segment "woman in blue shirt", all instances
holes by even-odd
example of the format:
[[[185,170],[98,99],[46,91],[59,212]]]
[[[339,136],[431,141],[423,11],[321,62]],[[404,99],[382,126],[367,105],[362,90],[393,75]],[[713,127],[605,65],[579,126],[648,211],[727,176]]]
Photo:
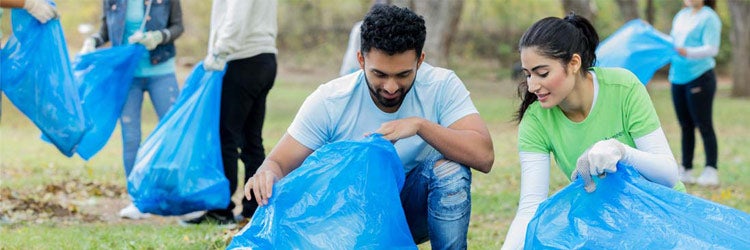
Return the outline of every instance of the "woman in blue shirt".
[[[672,58],[669,75],[669,79],[672,84],[672,92],[674,107],[682,132],[682,165],[680,173],[681,181],[685,183],[695,183],[705,186],[714,186],[719,184],[717,160],[717,141],[712,122],[712,107],[716,89],[716,77],[713,69],[716,64],[714,58],[718,53],[720,42],[721,22],[715,11],[715,0],[683,0],[686,7],[677,13],[673,20],[671,34],[679,55]],[[700,132],[705,149],[706,161],[703,173],[697,179],[692,176],[696,126]]]
[[[155,110],[159,118],[163,117],[175,101],[178,95],[179,91],[175,74],[175,51],[174,40],[184,32],[180,0],[103,0],[103,6],[102,25],[99,32],[86,39],[81,50],[81,54],[89,53],[109,41],[115,46],[140,43],[150,52],[143,55],[135,71],[134,78],[120,118],[123,142],[124,165],[126,177],[132,170],[141,140],[141,109],[144,92],[148,91]],[[120,211],[119,215],[124,218],[137,219],[148,217],[148,214],[141,213],[135,205],[131,204]]]

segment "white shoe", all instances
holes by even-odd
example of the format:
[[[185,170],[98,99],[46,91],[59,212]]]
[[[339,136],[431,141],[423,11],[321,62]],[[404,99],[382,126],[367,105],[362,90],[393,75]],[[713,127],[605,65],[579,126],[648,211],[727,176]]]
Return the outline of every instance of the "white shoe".
[[[205,211],[195,211],[186,214],[180,215],[179,218],[181,220],[191,220],[200,217],[207,212]]]
[[[126,207],[122,209],[119,211],[119,215],[121,218],[137,220],[143,219],[151,217],[151,214],[146,213],[142,213],[138,208],[131,203]]]
[[[679,175],[680,181],[684,183],[685,184],[695,184],[696,182],[695,176],[694,178],[693,175],[693,170],[691,169],[686,170],[683,166],[680,166],[679,171]]]
[[[697,184],[703,186],[717,186],[719,185],[719,181],[718,172],[716,168],[710,166],[706,166],[708,167],[705,167],[701,175],[696,181]]]

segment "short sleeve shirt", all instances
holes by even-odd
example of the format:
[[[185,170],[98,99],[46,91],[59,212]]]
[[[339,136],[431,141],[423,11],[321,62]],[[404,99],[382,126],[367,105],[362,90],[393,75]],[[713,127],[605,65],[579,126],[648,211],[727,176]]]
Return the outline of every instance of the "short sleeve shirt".
[[[595,143],[599,141],[613,138],[635,148],[634,138],[639,138],[652,132],[661,126],[650,98],[645,88],[631,72],[620,68],[603,68],[593,67],[599,85],[598,96],[594,105],[586,119],[580,122],[574,122],[567,118],[560,108],[556,106],[548,109],[542,108],[538,102],[532,103],[525,113],[519,127],[519,152],[527,152],[552,153],[559,167],[568,177],[575,170],[577,158],[587,149]]]
[[[363,72],[343,76],[320,86],[305,100],[287,131],[292,137],[311,150],[315,150],[326,144],[343,140],[354,140],[363,138],[364,134],[374,132],[385,122],[412,117],[420,117],[445,127],[468,115],[478,113],[465,86],[454,72],[423,63],[417,72],[416,78],[398,111],[391,113],[382,112],[376,105],[371,97]],[[437,152],[418,135],[398,140],[394,145],[407,172]]]

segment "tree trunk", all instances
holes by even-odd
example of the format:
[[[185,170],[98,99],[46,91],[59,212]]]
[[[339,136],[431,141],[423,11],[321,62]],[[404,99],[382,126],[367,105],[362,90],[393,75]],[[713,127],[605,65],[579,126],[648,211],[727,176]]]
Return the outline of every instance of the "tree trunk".
[[[638,8],[638,0],[618,0],[616,1],[620,9],[621,16],[625,22],[632,20],[640,18]]]
[[[427,35],[423,51],[426,53],[425,61],[435,66],[446,67],[448,66],[450,46],[454,35],[457,31],[461,13],[463,6],[463,0],[412,0],[407,3],[402,3],[405,1],[394,1],[394,4],[407,7],[411,6],[416,13],[424,18],[427,31]]]
[[[654,14],[655,10],[654,9],[653,0],[647,0],[646,3],[646,20],[649,24],[654,25]]]
[[[731,15],[732,25],[731,39],[732,47],[732,76],[733,84],[731,96],[736,97],[746,97],[750,96],[750,67],[750,1],[728,0]]]
[[[597,11],[594,3],[589,0],[561,0],[565,14],[568,15],[571,11],[578,15],[582,16],[589,20],[590,22],[594,23]]]

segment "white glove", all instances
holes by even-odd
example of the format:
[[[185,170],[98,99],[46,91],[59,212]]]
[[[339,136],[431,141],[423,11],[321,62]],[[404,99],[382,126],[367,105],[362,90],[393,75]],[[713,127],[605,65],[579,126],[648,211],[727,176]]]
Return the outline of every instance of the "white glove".
[[[225,54],[208,54],[204,60],[203,64],[204,70],[209,71],[220,71],[224,70],[224,68],[227,62],[227,55]]]
[[[23,8],[36,19],[43,24],[56,17],[57,17],[57,13],[54,7],[45,0],[25,0]]]
[[[590,164],[587,156],[590,149],[584,152],[581,157],[578,158],[576,165],[576,169],[572,172],[571,177],[571,181],[575,181],[580,174],[584,182],[584,187],[587,192],[591,193],[597,188],[590,174]]]
[[[581,157],[587,157],[590,175],[601,175],[605,173],[613,173],[617,171],[616,163],[622,159],[625,153],[625,145],[615,139],[607,139],[609,140],[600,141],[596,143],[589,149],[587,154],[582,155]]]
[[[81,55],[90,53],[94,51],[95,51],[96,47],[96,45],[95,47],[96,42],[94,38],[88,37],[90,38],[85,39],[82,47],[79,53]]]
[[[128,42],[132,44],[139,43],[145,46],[147,50],[152,50],[158,46],[162,42],[164,38],[160,31],[149,31],[144,33],[142,32],[137,32],[132,35],[128,38]]]

